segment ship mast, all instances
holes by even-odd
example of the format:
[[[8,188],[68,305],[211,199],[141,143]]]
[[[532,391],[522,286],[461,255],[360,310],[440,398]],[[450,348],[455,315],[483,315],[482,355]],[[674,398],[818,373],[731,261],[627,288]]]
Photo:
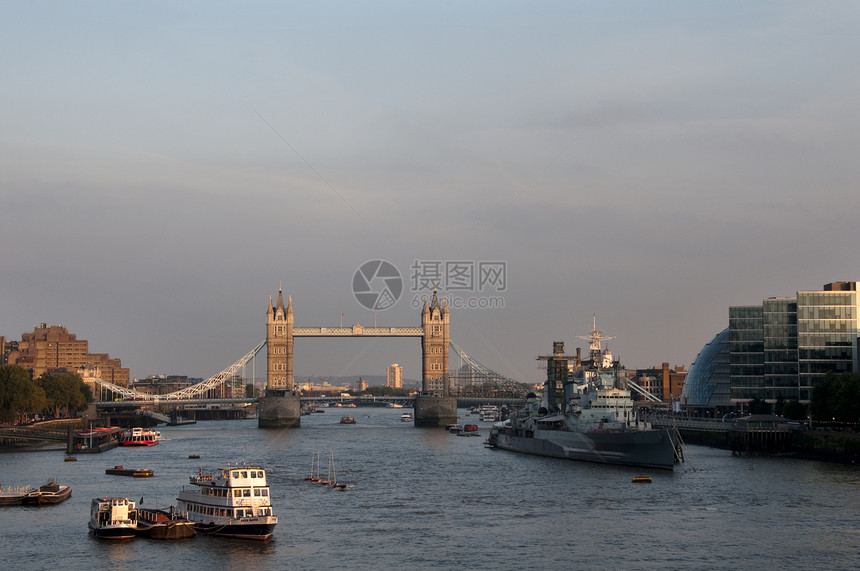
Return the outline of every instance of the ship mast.
[[[602,341],[607,341],[615,338],[615,336],[607,336],[604,331],[597,329],[596,320],[596,314],[593,314],[593,327],[588,336],[576,336],[579,338],[589,342],[589,347],[592,364],[599,367],[602,362],[602,349],[601,345]]]

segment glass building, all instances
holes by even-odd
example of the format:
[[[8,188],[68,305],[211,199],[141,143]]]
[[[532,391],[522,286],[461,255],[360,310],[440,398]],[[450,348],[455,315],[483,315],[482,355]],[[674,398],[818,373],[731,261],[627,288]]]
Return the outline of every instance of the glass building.
[[[727,328],[715,336],[699,353],[690,368],[683,385],[680,402],[686,407],[705,408],[727,410],[733,406],[730,397],[730,366],[729,329]]]
[[[780,399],[809,402],[814,384],[830,371],[841,372],[858,372],[858,302],[855,282],[836,282],[825,285],[821,291],[798,291],[794,298],[767,298],[758,306],[738,306],[729,308],[729,348],[731,399],[734,403],[747,402],[756,398],[773,403]]]

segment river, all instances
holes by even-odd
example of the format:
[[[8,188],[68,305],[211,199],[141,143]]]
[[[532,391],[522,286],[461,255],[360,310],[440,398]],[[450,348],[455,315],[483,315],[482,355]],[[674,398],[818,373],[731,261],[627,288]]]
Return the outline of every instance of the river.
[[[73,488],[72,498],[56,507],[0,507],[0,568],[5,569],[306,569],[621,569],[809,568],[854,570],[860,566],[860,468],[784,458],[734,457],[727,451],[689,445],[686,463],[668,473],[520,455],[483,446],[490,424],[467,418],[480,426],[481,437],[459,437],[438,429],[419,429],[400,421],[401,409],[357,408],[304,416],[298,430],[259,430],[255,420],[202,422],[192,425],[160,428],[164,441],[149,448],[117,448],[101,454],[79,455],[77,462],[64,462],[61,451],[0,453],[0,485],[42,485],[50,476]],[[139,538],[119,543],[93,539],[87,529],[89,504],[92,497],[111,495],[143,500],[143,507],[169,506],[192,473],[224,463],[260,464],[266,466],[278,525],[270,542],[257,542],[202,536],[174,543]],[[351,485],[345,492],[306,483],[314,453],[333,458],[339,481]],[[106,476],[105,468],[119,466],[154,469],[154,478]],[[652,484],[632,484],[634,475],[652,475]],[[339,425],[341,414],[355,415],[356,425]]]

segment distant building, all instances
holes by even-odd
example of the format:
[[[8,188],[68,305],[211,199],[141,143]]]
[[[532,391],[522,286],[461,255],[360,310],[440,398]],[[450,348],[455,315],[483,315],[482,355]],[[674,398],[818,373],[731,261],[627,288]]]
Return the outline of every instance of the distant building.
[[[142,379],[135,379],[133,388],[138,391],[143,393],[157,395],[167,394],[181,390],[190,386],[193,384],[187,376],[173,375],[155,375]]]
[[[88,341],[79,340],[63,326],[42,323],[31,333],[23,333],[16,350],[5,352],[8,364],[16,364],[30,371],[33,380],[47,372],[62,372],[75,373],[83,376],[97,374],[99,379],[121,386],[129,386],[129,369],[122,367],[120,359],[111,359],[108,354],[92,354],[88,352]],[[4,342],[7,347],[12,344]]]
[[[386,387],[400,389],[403,385],[403,372],[402,368],[399,364],[395,363],[387,367],[386,380]]]
[[[664,362],[660,367],[653,367],[649,369],[638,369],[632,372],[632,380],[641,387],[664,402],[671,402],[680,398],[687,374],[684,366],[669,367],[669,363]]]
[[[359,378],[359,380],[357,384],[357,392],[361,393],[362,392],[366,391],[369,387],[369,383],[361,378]]]
[[[798,291],[794,297],[775,297],[764,299],[760,305],[734,306],[729,308],[729,328],[718,335],[702,350],[691,368],[682,397],[692,406],[705,406],[705,400],[713,406],[723,406],[727,378],[730,404],[742,406],[755,398],[772,403],[795,400],[805,404],[810,401],[813,388],[828,372],[858,372],[858,333],[860,329],[860,311],[855,282],[833,282],[824,285],[822,289]]]

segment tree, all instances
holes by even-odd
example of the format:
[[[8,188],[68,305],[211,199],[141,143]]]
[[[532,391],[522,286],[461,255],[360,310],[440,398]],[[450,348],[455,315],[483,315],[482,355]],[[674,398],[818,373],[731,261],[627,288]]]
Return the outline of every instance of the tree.
[[[817,383],[813,389],[811,404],[811,409],[813,420],[825,422],[833,420],[845,423],[860,423],[860,375],[852,373],[839,373],[829,372],[822,380]]]
[[[0,422],[11,422],[19,420],[24,414],[41,411],[44,407],[46,402],[44,391],[31,381],[27,370],[17,365],[0,365]]]
[[[805,406],[795,399],[790,401],[786,401],[783,405],[781,415],[786,418],[792,420],[805,420],[807,414]]]
[[[92,399],[91,393],[78,375],[66,373],[46,373],[37,378],[37,384],[44,390],[47,400],[47,407],[56,419],[60,416],[61,411],[67,413],[83,410]]]
[[[765,401],[759,398],[755,398],[748,403],[748,410],[750,415],[757,414],[771,414],[771,405]]]

